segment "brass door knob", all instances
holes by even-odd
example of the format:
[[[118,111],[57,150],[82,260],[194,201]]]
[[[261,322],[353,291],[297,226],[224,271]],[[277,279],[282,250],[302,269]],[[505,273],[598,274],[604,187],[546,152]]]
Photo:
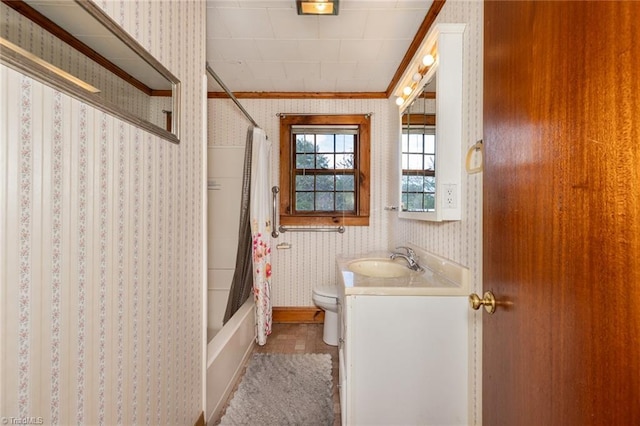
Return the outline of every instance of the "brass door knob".
[[[472,293],[469,297],[469,304],[472,309],[477,310],[484,305],[485,309],[489,314],[493,314],[496,309],[496,301],[494,296],[491,291],[486,291],[482,300],[476,293]]]

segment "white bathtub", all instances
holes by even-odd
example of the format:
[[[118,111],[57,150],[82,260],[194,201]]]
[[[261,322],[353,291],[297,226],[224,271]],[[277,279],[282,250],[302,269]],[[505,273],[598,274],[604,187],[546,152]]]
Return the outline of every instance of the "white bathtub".
[[[251,353],[255,339],[255,314],[253,297],[250,297],[207,345],[206,400],[206,412],[207,424],[213,424],[219,417],[224,404],[242,370],[243,365]]]

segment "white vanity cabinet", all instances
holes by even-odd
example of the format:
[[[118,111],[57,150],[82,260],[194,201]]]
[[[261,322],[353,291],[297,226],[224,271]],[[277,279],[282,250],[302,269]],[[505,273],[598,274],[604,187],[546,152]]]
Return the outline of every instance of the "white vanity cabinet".
[[[338,258],[340,336],[339,347],[339,388],[343,426],[360,425],[467,425],[469,421],[470,392],[469,367],[469,342],[468,269],[450,261],[422,252],[423,265],[431,267],[423,273],[399,278],[379,278],[363,276],[349,269],[355,257]],[[372,254],[362,255],[371,258]]]
[[[342,332],[340,346],[340,393],[343,425],[466,425],[468,418],[468,341],[467,331],[468,305],[465,297],[429,296],[416,296],[346,295],[342,301]]]

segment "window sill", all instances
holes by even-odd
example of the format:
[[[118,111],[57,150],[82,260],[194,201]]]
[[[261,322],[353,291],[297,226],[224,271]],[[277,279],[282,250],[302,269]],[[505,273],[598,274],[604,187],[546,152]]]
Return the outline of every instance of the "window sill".
[[[321,216],[285,216],[281,215],[279,218],[279,224],[286,226],[338,226],[342,225],[347,226],[369,226],[369,216]]]

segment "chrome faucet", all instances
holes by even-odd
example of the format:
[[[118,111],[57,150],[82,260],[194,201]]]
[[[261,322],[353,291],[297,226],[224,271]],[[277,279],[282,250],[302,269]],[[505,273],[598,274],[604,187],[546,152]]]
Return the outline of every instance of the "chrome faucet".
[[[390,259],[402,258],[406,260],[410,269],[421,272],[425,270],[418,264],[416,256],[414,250],[408,247],[402,246],[396,248],[397,251],[402,249],[406,250],[406,254],[401,253],[397,252],[393,252],[390,256]]]

